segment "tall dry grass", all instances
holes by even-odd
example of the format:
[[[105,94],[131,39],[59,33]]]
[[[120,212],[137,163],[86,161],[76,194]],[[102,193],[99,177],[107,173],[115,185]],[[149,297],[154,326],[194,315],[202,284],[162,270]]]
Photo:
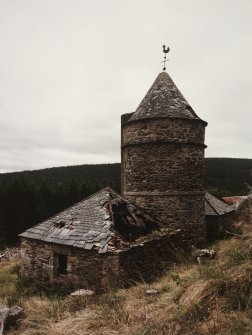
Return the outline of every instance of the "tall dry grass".
[[[216,242],[213,247],[217,252],[217,258],[199,266],[194,260],[189,260],[187,264],[179,265],[168,271],[166,275],[150,285],[142,283],[128,289],[112,290],[100,295],[88,297],[77,297],[36,294],[31,290],[26,294],[21,295],[25,316],[17,330],[9,330],[9,335],[99,335],[103,334],[116,335],[226,335],[252,335],[252,223],[250,219],[242,223],[246,238],[233,238]],[[18,281],[14,269],[16,265],[6,264],[5,268],[0,274],[4,283],[0,297],[14,296]],[[156,288],[159,293],[149,297],[145,291],[150,288]]]

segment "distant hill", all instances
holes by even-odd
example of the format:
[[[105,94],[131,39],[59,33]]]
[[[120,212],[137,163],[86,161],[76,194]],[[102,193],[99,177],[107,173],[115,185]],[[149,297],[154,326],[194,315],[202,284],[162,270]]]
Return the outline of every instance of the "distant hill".
[[[110,164],[85,165],[51,168],[47,169],[0,174],[0,246],[6,244],[11,244],[17,242],[17,234],[31,226],[47,218],[89,195],[106,186],[110,186],[120,193],[120,163]],[[252,159],[212,158],[205,158],[205,181],[206,189],[211,193],[217,196],[241,195],[249,193],[246,184],[252,185]]]
[[[242,195],[247,194],[249,191],[247,184],[252,186],[252,159],[245,159],[223,158],[205,158],[205,186],[207,190],[215,195],[220,197],[224,196],[237,195]]]
[[[12,244],[18,241],[17,236],[22,231],[68,207],[104,187],[108,185],[117,191],[120,191],[120,164],[100,164],[98,165],[86,165],[52,168],[39,170],[0,174],[0,247],[6,244]]]
[[[76,182],[79,186],[84,183],[86,186],[95,187],[96,184],[98,186],[96,187],[105,186],[108,184],[117,189],[118,191],[120,186],[120,163],[116,163],[112,164],[93,164],[72,166],[60,167],[49,168],[37,170],[26,171],[18,172],[4,173],[0,174],[0,186],[5,186],[13,182],[14,180],[21,179],[32,184],[41,185],[45,183],[56,184]]]

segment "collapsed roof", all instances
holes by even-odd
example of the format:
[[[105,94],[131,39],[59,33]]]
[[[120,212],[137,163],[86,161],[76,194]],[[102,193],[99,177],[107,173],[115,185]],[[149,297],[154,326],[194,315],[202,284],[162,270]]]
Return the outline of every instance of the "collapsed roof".
[[[142,243],[146,240],[150,239],[150,235],[154,238],[153,233],[158,237],[175,232],[170,229],[165,227],[157,220],[151,216],[144,210],[133,204],[118,194],[110,188],[106,187],[85,199],[67,209],[18,235],[18,236],[47,242],[76,247],[88,250],[95,249],[100,253],[104,253],[118,249],[126,248],[133,244]]]
[[[146,211],[121,196],[109,187],[107,187],[52,217],[42,222],[27,230],[19,235],[21,237],[85,249],[88,250],[94,249],[101,253],[123,249],[142,244],[147,241],[178,233],[181,230],[173,230],[165,226]],[[222,215],[230,212],[235,209],[206,192],[205,195],[205,215]]]

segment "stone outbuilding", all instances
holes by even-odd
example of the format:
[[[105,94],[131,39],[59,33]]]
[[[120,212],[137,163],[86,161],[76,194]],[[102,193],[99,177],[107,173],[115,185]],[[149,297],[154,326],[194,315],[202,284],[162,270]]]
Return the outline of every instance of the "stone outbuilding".
[[[232,226],[234,220],[235,214],[235,208],[226,204],[226,203],[222,201],[210,194],[211,193],[205,192],[205,204],[206,226],[206,236],[209,241],[222,238],[226,235],[226,231],[229,231]]]
[[[108,285],[112,282],[127,285],[132,281],[153,279],[159,275],[170,265],[176,263],[180,254],[178,244],[179,232],[170,229],[151,216],[144,210],[140,208],[107,187],[58,214],[20,234],[21,240],[21,249],[23,262],[22,273],[27,277],[32,278],[41,283],[60,284],[66,284],[70,287],[103,287]]]
[[[161,72],[135,112],[122,115],[121,146],[122,165],[121,172],[122,197],[110,188],[105,188],[62,212],[20,234],[23,263],[22,271],[23,275],[44,283],[59,284],[84,288],[103,287],[112,282],[127,284],[133,281],[154,279],[183,256],[183,249],[201,243],[206,238],[205,207],[207,216],[207,232],[213,235],[213,231],[221,229],[221,224],[216,222],[216,217],[227,215],[229,211],[210,195],[204,193],[204,134],[207,123],[199,118],[180,92],[170,77],[166,72]]]

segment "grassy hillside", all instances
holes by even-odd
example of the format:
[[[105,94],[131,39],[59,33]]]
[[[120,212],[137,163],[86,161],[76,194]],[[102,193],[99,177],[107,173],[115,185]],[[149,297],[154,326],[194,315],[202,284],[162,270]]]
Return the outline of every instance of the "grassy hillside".
[[[45,292],[39,291],[33,286],[22,281],[17,277],[18,261],[2,264],[0,270],[0,304],[20,304],[24,309],[25,315],[18,329],[9,330],[8,335],[108,335],[207,335],[251,335],[252,322],[252,203],[241,211],[236,222],[245,238],[233,238],[217,242],[211,246],[217,251],[217,258],[199,266],[190,256],[186,263],[178,265],[171,269],[159,280],[151,284],[141,283],[128,289],[110,290],[104,294],[85,297],[62,296],[54,292]],[[152,296],[147,296],[145,290],[153,287],[160,293]]]
[[[104,187],[109,186],[120,192],[120,164],[111,164],[85,165],[53,168],[40,170],[0,174],[0,247],[6,244],[13,244],[18,241],[17,236],[20,232],[49,217]],[[205,179],[206,189],[211,193],[217,196],[240,195],[248,193],[246,183],[252,185],[252,159],[207,158],[205,161]]]

